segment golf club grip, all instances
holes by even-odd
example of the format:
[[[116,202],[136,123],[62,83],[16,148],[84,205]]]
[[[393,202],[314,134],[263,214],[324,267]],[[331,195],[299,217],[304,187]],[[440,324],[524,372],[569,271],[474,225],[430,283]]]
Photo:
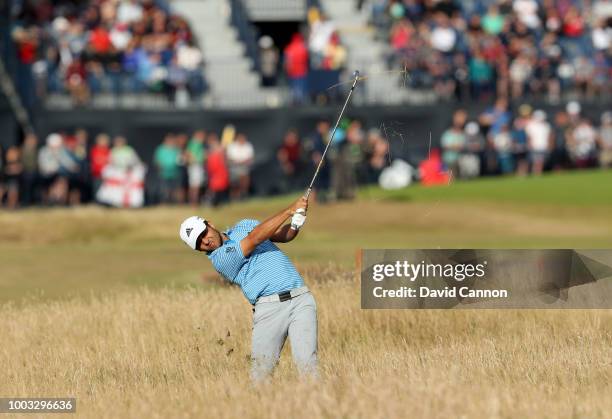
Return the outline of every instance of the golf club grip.
[[[311,195],[312,189],[310,186],[306,191],[304,195],[304,197],[307,201],[308,200],[310,193]]]

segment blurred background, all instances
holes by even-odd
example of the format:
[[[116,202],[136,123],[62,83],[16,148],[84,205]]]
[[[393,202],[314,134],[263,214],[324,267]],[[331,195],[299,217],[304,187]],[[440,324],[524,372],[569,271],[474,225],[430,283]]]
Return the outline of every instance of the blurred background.
[[[428,185],[486,176],[518,176],[612,165],[611,73],[612,69],[612,2],[608,0],[14,0],[0,0],[0,203],[8,207],[76,205],[91,202],[120,207],[137,207],[162,203],[220,204],[254,195],[265,196],[304,189],[319,160],[356,68],[363,76],[331,148],[330,159],[317,184],[319,202],[354,198],[357,186],[377,183],[386,188],[401,188],[415,181]]]

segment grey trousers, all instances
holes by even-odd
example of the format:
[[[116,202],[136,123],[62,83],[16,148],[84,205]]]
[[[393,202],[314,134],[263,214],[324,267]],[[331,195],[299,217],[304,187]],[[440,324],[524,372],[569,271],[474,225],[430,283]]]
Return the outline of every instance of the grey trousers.
[[[288,335],[290,340],[293,359],[301,375],[317,376],[317,316],[316,303],[311,293],[307,292],[292,299],[282,302],[260,302],[255,305],[253,317],[251,365],[251,379],[255,382],[261,381],[269,376],[278,362],[284,344]]]

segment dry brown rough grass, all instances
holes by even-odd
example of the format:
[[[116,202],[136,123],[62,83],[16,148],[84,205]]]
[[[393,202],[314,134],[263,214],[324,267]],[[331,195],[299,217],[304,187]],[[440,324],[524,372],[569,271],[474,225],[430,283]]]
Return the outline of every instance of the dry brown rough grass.
[[[356,277],[328,266],[306,269],[305,276],[319,304],[321,379],[315,383],[299,381],[291,362],[287,347],[271,384],[255,390],[248,382],[248,358],[250,339],[250,309],[238,289],[225,287],[211,290],[135,289],[94,298],[46,302],[17,307],[0,307],[0,372],[0,396],[76,396],[78,417],[90,418],[301,418],[324,417],[363,418],[417,417],[438,418],[475,417],[498,418],[605,418],[612,412],[612,312],[608,311],[519,311],[505,310],[455,311],[365,311],[359,308],[359,287]]]

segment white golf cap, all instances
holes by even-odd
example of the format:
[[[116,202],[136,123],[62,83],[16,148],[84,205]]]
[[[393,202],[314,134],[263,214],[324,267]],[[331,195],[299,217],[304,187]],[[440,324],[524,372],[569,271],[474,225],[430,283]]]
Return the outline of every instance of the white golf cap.
[[[182,240],[192,249],[196,250],[196,246],[197,238],[205,231],[207,227],[205,223],[206,220],[198,216],[191,216],[183,221],[180,227],[179,234]]]

